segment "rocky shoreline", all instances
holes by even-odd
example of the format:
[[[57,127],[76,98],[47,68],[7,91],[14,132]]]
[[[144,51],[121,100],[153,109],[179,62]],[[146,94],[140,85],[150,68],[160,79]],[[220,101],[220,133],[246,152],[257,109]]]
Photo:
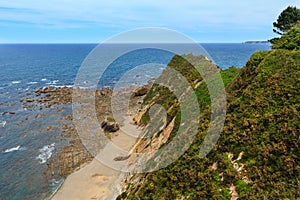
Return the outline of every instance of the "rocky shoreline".
[[[54,176],[59,176],[65,179],[74,172],[79,170],[93,161],[94,156],[87,150],[79,137],[73,122],[73,115],[68,115],[61,118],[62,119],[58,122],[62,124],[62,129],[61,136],[67,140],[69,144],[65,146],[50,159],[47,163],[47,169],[43,173],[43,174],[47,180],[51,180]],[[60,105],[70,105],[72,102],[72,91],[81,89],[77,89],[66,87],[56,87],[50,86],[48,87],[40,88],[34,91],[34,96],[22,100],[23,107],[28,108],[34,108],[39,110],[48,109],[56,109],[56,112],[62,112]],[[111,107],[110,103],[113,91],[107,87],[103,89],[94,91],[95,93],[95,102],[97,117],[106,135],[110,139],[119,134],[118,131],[120,126],[118,122],[115,122],[111,115]],[[151,86],[150,85],[142,87],[134,87],[125,89],[118,92],[132,93],[130,107],[132,113],[136,113],[131,117],[133,118],[138,111],[144,95],[147,93]],[[81,92],[87,96],[91,95],[91,90],[84,90],[79,92]],[[123,156],[121,160],[127,160]],[[119,161],[117,157],[114,159]],[[47,127],[50,129],[53,127]],[[55,193],[59,190],[58,188]],[[53,194],[51,198],[55,195]]]
[[[62,116],[58,123],[61,123],[62,129],[61,136],[67,140],[69,144],[67,146],[63,147],[61,151],[56,153],[56,155],[51,157],[51,158],[47,163],[47,169],[43,173],[47,180],[51,180],[55,176],[60,176],[66,178],[70,174],[79,169],[84,165],[92,160],[93,156],[86,150],[78,137],[76,130],[72,122],[72,115]],[[56,105],[64,105],[71,104],[72,100],[72,88],[66,87],[56,87],[50,86],[48,87],[40,88],[34,91],[34,97],[23,99],[23,107],[28,108],[35,108],[41,110],[48,108],[49,109],[55,109],[55,112],[62,112],[61,108]],[[47,129],[51,129],[53,127],[47,127]],[[46,114],[42,114],[47,118]]]

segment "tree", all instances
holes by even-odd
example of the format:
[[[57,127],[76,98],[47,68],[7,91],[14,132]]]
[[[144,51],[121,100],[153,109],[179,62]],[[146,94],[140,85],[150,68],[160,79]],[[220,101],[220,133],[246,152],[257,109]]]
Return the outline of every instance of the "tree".
[[[273,31],[278,34],[281,35],[283,35],[289,30],[293,27],[299,22],[300,22],[300,9],[290,6],[284,10],[282,11],[277,20],[277,21],[273,23],[274,28]]]
[[[282,49],[295,50],[299,50],[300,48],[300,28],[294,27],[296,28],[291,28],[287,33],[282,36],[282,37],[275,40],[272,45],[272,49]]]

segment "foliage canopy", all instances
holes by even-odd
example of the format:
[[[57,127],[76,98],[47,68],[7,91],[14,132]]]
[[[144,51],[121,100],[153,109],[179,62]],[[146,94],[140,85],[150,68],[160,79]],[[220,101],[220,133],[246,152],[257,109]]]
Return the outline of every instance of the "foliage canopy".
[[[278,17],[277,21],[273,23],[274,28],[273,31],[278,34],[281,35],[285,34],[285,33],[293,27],[299,22],[300,22],[300,9],[290,6],[281,12],[281,13]]]

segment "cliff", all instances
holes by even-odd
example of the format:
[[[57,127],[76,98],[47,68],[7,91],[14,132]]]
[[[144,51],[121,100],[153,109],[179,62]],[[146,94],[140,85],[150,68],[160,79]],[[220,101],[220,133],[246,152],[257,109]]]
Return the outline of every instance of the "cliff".
[[[174,162],[168,166],[157,171],[129,176],[126,182],[127,186],[125,190],[117,199],[252,199],[281,199],[286,198],[295,199],[300,197],[300,185],[299,181],[300,167],[299,135],[300,125],[300,51],[294,50],[273,50],[256,52],[242,69],[230,68],[220,72],[226,89],[227,103],[226,118],[222,133],[217,143],[207,156],[203,158],[199,158],[199,151],[207,130],[211,116],[211,101],[206,83],[190,64],[183,57],[175,56],[168,65],[181,73],[189,82],[196,94],[200,110],[199,123],[197,134],[187,151]],[[180,125],[180,106],[178,106],[178,99],[167,88],[154,84],[144,99],[143,104],[144,108],[137,117],[136,121],[139,125],[147,127],[150,123],[149,110],[154,103],[158,103],[165,108],[167,115],[163,128],[146,138],[140,140],[135,147],[134,152],[146,152],[162,148],[173,139]],[[201,62],[206,59],[200,58]]]

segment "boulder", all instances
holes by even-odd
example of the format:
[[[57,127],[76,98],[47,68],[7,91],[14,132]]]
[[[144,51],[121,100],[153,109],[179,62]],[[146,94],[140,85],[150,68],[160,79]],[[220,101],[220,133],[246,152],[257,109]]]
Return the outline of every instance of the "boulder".
[[[119,130],[119,124],[116,122],[107,122],[107,123],[104,128],[104,131],[111,132],[115,132]]]
[[[113,121],[107,121],[107,119],[105,120],[101,123],[101,128],[103,128],[105,132],[115,132],[119,130],[120,128],[118,123]]]

